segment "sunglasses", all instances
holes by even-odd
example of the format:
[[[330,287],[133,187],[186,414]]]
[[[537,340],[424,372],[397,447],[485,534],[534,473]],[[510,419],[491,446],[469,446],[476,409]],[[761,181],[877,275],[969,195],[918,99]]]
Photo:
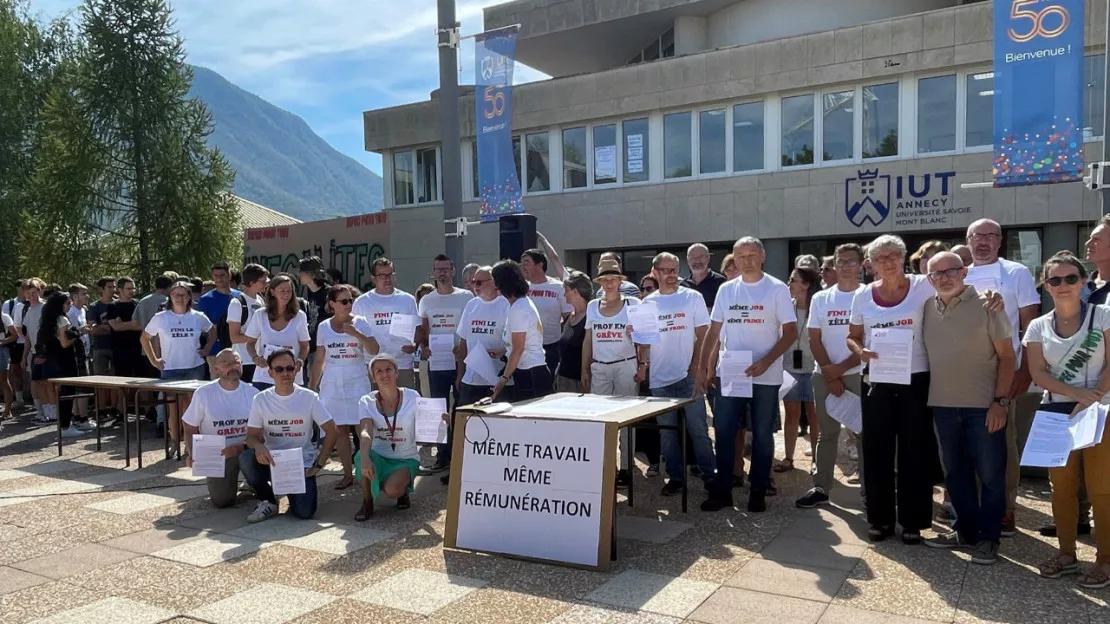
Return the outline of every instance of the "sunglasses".
[[[645,286],[641,289],[645,292],[654,292],[657,288],[653,286]]]
[[[277,366],[271,367],[271,371],[275,373],[281,374],[286,373],[296,373],[296,368],[295,364],[290,366]]]
[[[1071,274],[1063,277],[1056,276],[1046,279],[1045,282],[1052,287],[1058,287],[1063,283],[1070,285],[1076,285],[1081,279],[1078,274]]]
[[[350,298],[344,298],[346,299],[341,299],[333,300],[333,303],[341,305],[347,305],[351,304],[353,300]]]

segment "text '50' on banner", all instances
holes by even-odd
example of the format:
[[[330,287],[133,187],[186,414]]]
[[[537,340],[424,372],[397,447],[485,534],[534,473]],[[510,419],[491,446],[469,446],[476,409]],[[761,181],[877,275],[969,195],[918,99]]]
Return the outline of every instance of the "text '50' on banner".
[[[512,88],[517,29],[511,28],[476,36],[476,135],[480,213],[482,221],[495,221],[502,215],[524,212],[512,141]]]
[[[1084,45],[1084,0],[994,0],[994,177],[995,187],[1080,181],[1084,172],[1083,156],[1082,109]]]

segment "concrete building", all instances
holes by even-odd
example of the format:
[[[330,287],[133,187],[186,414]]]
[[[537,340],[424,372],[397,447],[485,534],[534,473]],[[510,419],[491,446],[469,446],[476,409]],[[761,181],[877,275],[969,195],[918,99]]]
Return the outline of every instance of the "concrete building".
[[[1100,210],[1098,195],[1077,183],[1009,189],[961,189],[961,184],[991,180],[993,88],[992,3],[949,0],[519,0],[485,9],[486,28],[521,23],[518,59],[554,78],[514,88],[514,120],[526,207],[571,267],[591,268],[602,250],[622,250],[627,271],[636,277],[648,270],[650,257],[660,250],[680,251],[695,240],[709,244],[717,264],[736,237],[755,234],[767,244],[769,271],[782,277],[798,253],[828,254],[840,241],[866,242],[882,231],[901,234],[911,249],[925,239],[959,240],[970,221],[986,216],[1004,224],[1004,255],[1033,267],[1057,249],[1079,250]],[[395,260],[421,274],[442,243],[442,207],[439,201],[439,100],[364,112],[365,147],[383,155],[386,205],[392,230]],[[1086,66],[1084,132],[1088,163],[1101,153],[1107,0],[1088,0],[1084,19]],[[456,101],[462,122],[462,153],[465,212],[478,218],[474,192],[474,100],[472,90]],[[466,260],[485,262],[497,258],[497,228],[489,225],[472,227],[466,241]],[[886,212],[857,204],[866,195],[880,198]]]

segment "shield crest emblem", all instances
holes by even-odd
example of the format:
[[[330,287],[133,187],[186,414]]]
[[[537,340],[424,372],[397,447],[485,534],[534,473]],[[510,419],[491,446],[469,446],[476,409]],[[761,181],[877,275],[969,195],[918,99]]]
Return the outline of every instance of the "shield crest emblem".
[[[870,171],[866,170],[858,171],[856,178],[850,178],[846,180],[845,201],[845,213],[849,221],[858,228],[869,222],[876,227],[888,217],[890,209],[890,175],[879,175],[878,169]]]
[[[483,79],[488,82],[493,76],[495,67],[494,58],[492,53],[486,56],[482,59],[481,72]]]

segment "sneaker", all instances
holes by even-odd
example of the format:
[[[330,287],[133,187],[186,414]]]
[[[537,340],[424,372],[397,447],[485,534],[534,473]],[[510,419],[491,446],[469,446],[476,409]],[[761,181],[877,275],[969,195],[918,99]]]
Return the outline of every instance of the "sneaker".
[[[936,515],[935,520],[938,523],[946,526],[953,527],[956,521],[956,515],[949,505],[944,505]]]
[[[72,425],[68,428],[63,430],[61,434],[63,438],[75,438],[83,436],[86,432],[81,430],[74,425],[70,424]]]
[[[650,464],[647,469],[645,473],[645,477],[654,477],[660,474],[659,468],[659,464]]]
[[[56,422],[56,419],[54,419],[45,414],[37,414],[30,420],[34,424],[50,424]]]
[[[813,457],[813,453],[812,449],[808,449],[804,451],[804,456],[807,457]]]
[[[848,477],[846,482],[851,485],[857,485],[861,483],[861,480],[858,474]]]
[[[661,491],[661,496],[674,496],[680,494],[683,488],[683,483],[672,480],[665,484]]]
[[[277,505],[268,501],[260,501],[257,505],[255,509],[247,518],[248,523],[258,523],[277,515],[278,511]]]
[[[755,513],[761,513],[766,511],[765,493],[762,491],[752,490],[749,496],[749,500],[747,506],[747,511]]]
[[[1002,537],[1013,537],[1016,532],[1016,523],[1015,516],[1013,511],[1008,511],[1003,515],[1001,534]]]
[[[1046,537],[1058,537],[1057,529],[1055,524],[1049,524],[1037,530],[1039,534]],[[1081,521],[1077,524],[1077,535],[1090,535],[1092,531],[1092,527],[1089,521],[1085,522]]]
[[[733,501],[731,495],[727,496],[711,496],[700,505],[700,510],[708,512],[715,512],[722,509],[731,508],[733,505]]]
[[[80,430],[85,432],[92,431],[96,429],[96,424],[90,420],[87,420],[76,424],[75,426]]]
[[[802,497],[796,500],[795,504],[797,508],[809,509],[814,508],[820,505],[828,504],[829,500],[829,496],[821,488],[813,487]]]
[[[971,562],[975,564],[984,565],[989,565],[993,564],[997,561],[999,549],[999,544],[992,541],[981,541],[976,545],[972,551]]]
[[[902,537],[902,542],[906,545],[918,545],[923,542],[919,531],[909,531],[903,530]]]
[[[21,400],[15,400],[12,405],[13,413],[17,413],[21,411],[25,408],[25,403]]]
[[[632,481],[630,475],[626,469],[619,469],[616,478],[616,487],[619,489],[625,489],[629,487]]]
[[[960,548],[969,546],[969,544],[961,538],[957,532],[953,531],[945,534],[939,534],[933,538],[925,539],[925,545],[932,548],[943,549],[949,549]]]

